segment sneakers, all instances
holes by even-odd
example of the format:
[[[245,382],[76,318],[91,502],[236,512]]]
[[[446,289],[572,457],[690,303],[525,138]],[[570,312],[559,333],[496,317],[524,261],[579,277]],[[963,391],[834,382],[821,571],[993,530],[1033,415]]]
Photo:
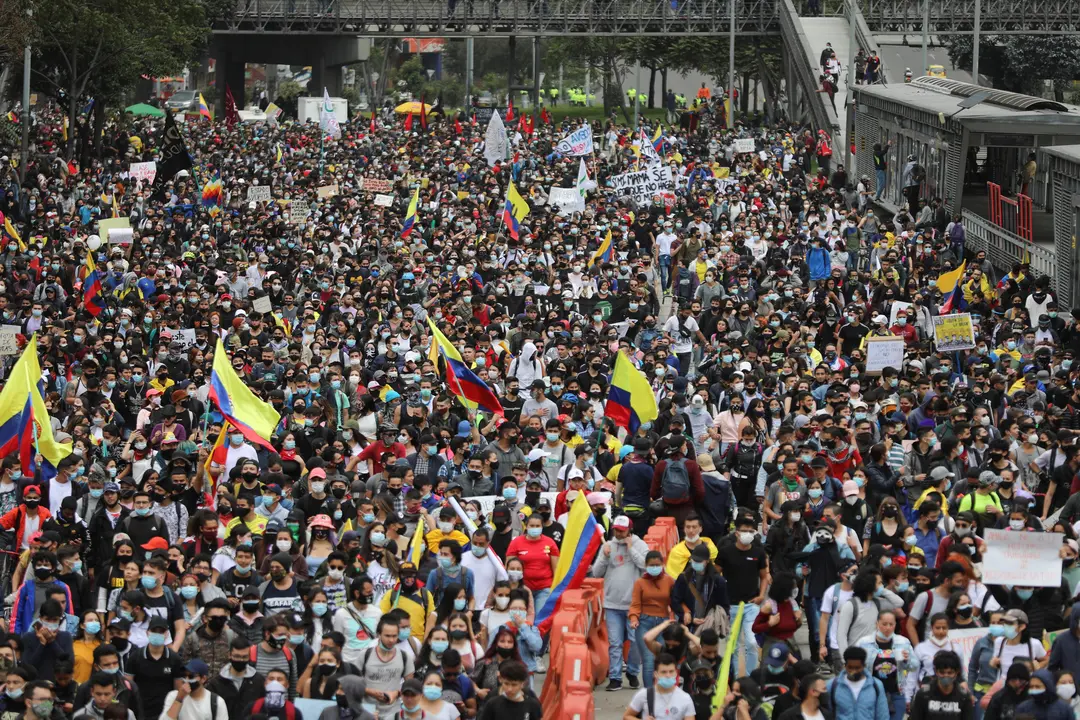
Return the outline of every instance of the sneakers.
[[[622,680],[618,679],[610,679],[605,691],[617,691],[622,689]]]
[[[536,658],[536,673],[541,674],[546,673],[548,665],[547,656],[540,656]]]
[[[628,684],[631,689],[639,689],[639,683],[637,675],[628,673],[627,672],[626,677]]]

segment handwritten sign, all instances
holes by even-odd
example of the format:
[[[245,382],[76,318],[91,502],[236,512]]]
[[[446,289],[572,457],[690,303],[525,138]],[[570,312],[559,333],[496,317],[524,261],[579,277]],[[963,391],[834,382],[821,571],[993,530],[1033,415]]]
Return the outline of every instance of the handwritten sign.
[[[322,186],[317,189],[317,196],[321,199],[336,196],[339,192],[339,188],[337,184],[329,184],[331,185]]]
[[[248,188],[247,199],[250,202],[270,202],[272,198],[270,185],[253,185]]]
[[[755,152],[755,141],[751,138],[740,138],[734,140],[734,149],[736,153],[751,153]]]
[[[129,174],[132,179],[139,180],[149,184],[153,183],[157,172],[157,163],[153,161],[146,162],[132,163],[129,169]]]
[[[8,356],[18,354],[19,351],[17,341],[17,335],[23,331],[19,325],[4,325],[0,327],[0,355]]]
[[[374,201],[374,205],[381,207],[391,207],[393,204],[394,196],[387,194],[376,194]]]
[[[590,125],[585,125],[566,136],[558,143],[555,149],[558,153],[570,156],[584,156],[592,153],[594,149],[593,131]]]
[[[562,214],[566,214],[585,211],[585,203],[584,198],[580,192],[575,188],[566,188],[552,187],[550,191],[548,201],[550,206],[557,209]]]
[[[664,191],[674,191],[673,175],[670,167],[657,165],[642,171],[626,173],[612,177],[612,182],[617,195],[629,195],[640,204],[648,204],[654,196],[661,195]]]
[[[973,649],[978,640],[987,635],[990,629],[985,628],[961,629],[948,630],[948,638],[952,643],[956,651],[960,654],[963,671],[962,677],[966,677],[968,664]]]
[[[935,340],[935,347],[938,352],[951,352],[975,348],[974,332],[970,314],[966,313],[951,314],[935,316],[933,320]]]
[[[1053,533],[1018,532],[1006,530],[988,529],[983,533],[987,548],[984,554],[984,573],[982,581],[988,585],[1006,585],[1026,587],[1056,587],[1060,585],[1062,568],[1059,552],[1062,546],[1063,534]]]
[[[182,350],[186,350],[195,345],[196,341],[196,333],[194,329],[181,329],[178,333],[173,336],[173,341],[178,343],[182,346]]]
[[[272,304],[270,298],[267,296],[261,296],[254,299],[252,307],[255,312],[262,314],[268,314],[272,312]]]
[[[393,185],[391,181],[385,179],[371,178],[362,178],[360,185],[360,189],[364,191],[378,193],[388,193],[392,191]]]
[[[868,337],[866,344],[866,373],[879,373],[884,369],[890,367],[900,370],[903,365],[905,346],[904,338],[899,337]]]

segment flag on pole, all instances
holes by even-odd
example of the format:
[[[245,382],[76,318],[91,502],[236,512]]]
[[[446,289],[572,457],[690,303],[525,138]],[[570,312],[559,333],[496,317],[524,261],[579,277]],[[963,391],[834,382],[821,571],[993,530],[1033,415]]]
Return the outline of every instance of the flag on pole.
[[[207,104],[201,92],[198,95],[198,111],[200,115],[204,117],[208,120],[212,120],[211,114]]]
[[[269,441],[280,420],[280,416],[269,403],[264,402],[254,394],[237,374],[230,363],[223,343],[219,337],[215,351],[210,386],[209,396],[217,405],[223,416],[249,440],[268,449],[273,449]]]
[[[623,352],[618,352],[611,378],[611,383],[604,411],[606,417],[612,420],[616,426],[624,428],[633,435],[643,423],[654,421],[658,416],[658,409],[654,393],[648,380],[633,364]]]
[[[428,124],[426,109],[425,97],[422,93],[420,104],[420,125],[422,130],[427,130]]]
[[[166,109],[166,115],[163,134],[159,146],[159,156],[152,196],[152,200],[164,200],[165,183],[172,181],[179,171],[192,168],[193,164],[191,157],[187,151],[182,138],[170,112]]]
[[[470,401],[494,414],[504,415],[504,411],[497,397],[487,384],[470,370],[455,347],[437,327],[429,316],[427,320],[433,336],[433,342],[437,343],[446,365],[446,382],[452,394]]]
[[[91,315],[96,318],[105,308],[105,304],[100,275],[96,269],[92,253],[88,252],[86,265],[88,272],[82,286],[84,306]]]
[[[961,285],[966,268],[966,260],[959,267],[952,271],[940,275],[936,281],[936,285],[943,297],[943,301],[940,310],[942,314],[958,312],[966,308],[966,303],[964,299]]]
[[[412,113],[406,113],[404,123],[404,130],[409,133],[412,129],[413,117]]]
[[[420,186],[418,185],[414,192],[414,195],[409,204],[400,235],[403,238],[407,237],[415,225],[417,220],[418,199]]]
[[[516,240],[519,239],[520,222],[529,214],[530,210],[529,205],[519,193],[516,188],[512,180],[508,186],[507,194],[502,215],[503,220],[511,237]]]
[[[226,85],[225,98],[225,121],[228,128],[231,128],[240,121],[240,117],[238,111],[230,86]]]
[[[589,178],[587,169],[583,156],[579,161],[579,170],[575,186],[581,196],[584,198],[588,191],[596,188],[596,183]]]
[[[455,131],[457,135],[463,135],[463,128],[460,122],[459,118],[455,117],[454,124]]]
[[[221,212],[222,208],[223,187],[220,176],[216,172],[213,177],[209,179],[202,189],[202,205],[207,208],[210,215],[214,217]]]
[[[374,134],[377,128],[376,123],[376,119],[375,112],[373,109],[371,112],[370,124],[369,129],[369,133]]]
[[[320,127],[326,136],[336,139],[340,139],[341,133],[340,125],[334,113],[334,107],[327,90],[324,86],[324,95],[322,104],[320,110]]]
[[[611,230],[609,228],[605,238],[595,253],[591,257],[588,263],[590,269],[596,262],[607,263],[612,262],[614,258],[614,250]]]
[[[549,631],[559,603],[564,593],[568,590],[579,588],[588,574],[590,568],[603,542],[603,531],[593,514],[584,493],[579,493],[570,508],[565,532],[549,595],[543,606],[536,609],[535,625],[542,635]]]
[[[509,123],[513,121],[514,117],[512,97],[508,99],[508,107],[505,118],[505,122]]]

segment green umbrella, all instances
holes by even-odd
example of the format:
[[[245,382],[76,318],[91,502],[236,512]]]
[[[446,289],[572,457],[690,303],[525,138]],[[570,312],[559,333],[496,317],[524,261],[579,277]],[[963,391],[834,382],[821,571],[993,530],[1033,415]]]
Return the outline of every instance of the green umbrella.
[[[137,116],[146,116],[158,118],[162,118],[165,114],[163,110],[144,103],[139,103],[126,108],[125,112],[133,114]]]

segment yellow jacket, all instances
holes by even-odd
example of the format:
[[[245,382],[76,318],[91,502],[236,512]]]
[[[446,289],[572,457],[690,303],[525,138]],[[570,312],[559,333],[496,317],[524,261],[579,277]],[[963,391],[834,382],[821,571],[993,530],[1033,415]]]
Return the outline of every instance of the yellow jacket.
[[[677,579],[682,573],[690,559],[691,555],[691,550],[684,540],[675,545],[669,554],[666,566],[666,573],[672,578]],[[701,535],[700,539],[709,549],[711,560],[715,561],[718,553],[717,549],[713,542],[707,537]]]
[[[962,289],[964,298],[968,303],[974,302],[973,295],[973,291],[978,290],[986,300],[992,300],[995,296],[994,290],[989,283],[985,275],[982,275],[977,285],[974,279],[970,280],[964,284]]]

